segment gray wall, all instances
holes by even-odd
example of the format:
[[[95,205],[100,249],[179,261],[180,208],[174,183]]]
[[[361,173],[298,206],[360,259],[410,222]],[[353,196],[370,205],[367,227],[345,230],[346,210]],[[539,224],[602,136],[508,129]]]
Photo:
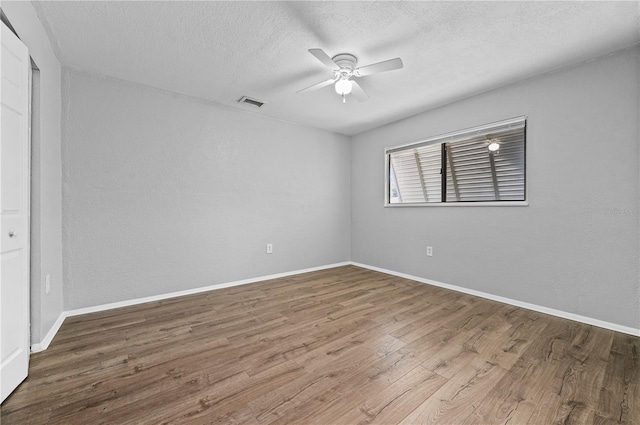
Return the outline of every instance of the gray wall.
[[[80,308],[346,261],[350,259],[350,231],[349,138],[134,84],[74,70],[63,69],[63,249],[66,310]],[[265,243],[274,243],[274,254],[265,254]]]
[[[28,47],[30,55],[39,69],[39,100],[34,106],[34,120],[32,136],[31,257],[31,344],[39,343],[51,329],[63,309],[61,234],[61,130],[61,67],[53,52],[47,36],[30,2],[20,2],[2,1],[2,9],[22,41]],[[49,294],[45,294],[45,278],[47,274],[51,275],[51,290]]]
[[[636,328],[640,327],[639,244],[639,50],[635,48],[464,100],[355,136],[352,141],[351,192],[352,260],[358,262]],[[452,131],[513,117],[528,115],[527,146],[527,173],[528,207],[433,207],[383,208],[384,180],[384,148]],[[426,257],[426,245],[434,246],[434,257]]]
[[[73,71],[64,73],[64,97],[61,101],[61,68],[30,2],[2,2],[2,8],[40,68],[39,122],[33,144],[32,221],[32,343],[41,342],[63,309],[61,229],[64,225],[65,310],[343,261],[351,260],[633,327],[640,327],[639,242],[638,80],[640,56],[637,48],[452,104],[354,137],[349,161],[348,138],[277,121],[140,86]],[[523,114],[528,115],[528,189],[531,206],[507,208],[487,207],[383,208],[383,147]],[[61,170],[60,129],[61,103],[64,108],[64,224],[61,218]],[[48,273],[52,279],[52,292],[45,295],[44,280]],[[428,259],[424,254],[426,245],[435,246],[435,256]],[[274,255],[263,254],[266,242],[274,243]]]

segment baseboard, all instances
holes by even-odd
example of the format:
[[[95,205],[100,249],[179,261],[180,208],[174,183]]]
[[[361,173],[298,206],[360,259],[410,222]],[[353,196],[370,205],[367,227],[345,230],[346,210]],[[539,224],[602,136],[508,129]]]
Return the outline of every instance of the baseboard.
[[[350,265],[350,262],[342,262],[309,268],[241,280],[180,291],[129,300],[67,311],[63,311],[45,337],[40,343],[31,344],[31,352],[34,353],[43,351],[47,349],[63,323],[65,318],[68,317],[91,313],[162,300],[182,296],[189,295],[258,282],[327,269],[343,266]]]
[[[635,336],[640,336],[640,329],[625,326],[575,314],[495,295],[423,278],[357,262],[348,261],[304,269],[241,280],[203,287],[117,302],[67,311],[63,311],[42,341],[31,345],[31,352],[34,353],[46,350],[62,325],[66,317],[74,316],[140,304],[220,289],[232,287],[305,273],[338,267],[348,265],[352,265],[404,278],[435,286],[484,298],[519,307],[595,326]]]
[[[106,304],[66,311],[66,317],[68,317],[103,311],[140,304],[199,293],[253,283],[268,280],[316,271],[349,265],[349,262],[341,262],[332,264],[303,269],[241,280],[185,290],[151,296]]]
[[[634,328],[580,315],[533,304],[466,288],[427,279],[382,268],[355,262],[350,262],[351,265],[368,269],[412,280],[431,285],[488,299],[499,302],[559,317],[627,334],[636,336],[640,336],[640,328]]]
[[[67,316],[67,313],[63,311],[58,317],[49,331],[41,341],[40,343],[36,343],[31,345],[31,352],[34,353],[46,350],[53,339],[62,325],[64,320]]]

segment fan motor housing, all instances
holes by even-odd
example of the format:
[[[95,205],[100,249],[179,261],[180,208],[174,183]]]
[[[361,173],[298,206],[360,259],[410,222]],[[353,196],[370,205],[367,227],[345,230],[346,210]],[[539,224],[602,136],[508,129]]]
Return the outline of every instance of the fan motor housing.
[[[353,55],[346,53],[342,53],[334,56],[332,59],[340,68],[341,70],[345,69],[352,72],[355,68],[357,63],[357,58]]]

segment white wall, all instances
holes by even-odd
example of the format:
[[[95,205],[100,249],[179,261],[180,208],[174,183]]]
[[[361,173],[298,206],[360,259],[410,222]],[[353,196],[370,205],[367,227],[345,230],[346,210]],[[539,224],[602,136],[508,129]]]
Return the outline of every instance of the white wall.
[[[483,94],[357,135],[352,140],[351,186],[352,260],[357,262],[635,328],[640,328],[639,239],[639,115],[640,53],[636,47],[568,69]],[[528,207],[437,207],[383,208],[384,188],[384,148],[521,115],[528,115],[527,146],[527,175]],[[427,245],[434,246],[434,256],[430,258],[425,255]]]
[[[63,74],[63,236],[65,286],[65,309],[69,310],[346,261],[350,258],[349,138],[166,92],[144,86],[65,68]],[[274,243],[274,254],[265,254],[265,243]]]
[[[31,246],[32,255],[31,274],[31,343],[39,343],[52,328],[63,307],[61,233],[61,155],[60,151],[61,101],[61,67],[53,52],[47,36],[30,2],[20,2],[2,1],[2,9],[20,38],[28,47],[30,55],[40,70],[39,75],[39,104],[34,105],[39,117],[39,122],[34,122],[32,146],[32,187]],[[51,274],[51,292],[45,295],[45,278],[46,274]]]

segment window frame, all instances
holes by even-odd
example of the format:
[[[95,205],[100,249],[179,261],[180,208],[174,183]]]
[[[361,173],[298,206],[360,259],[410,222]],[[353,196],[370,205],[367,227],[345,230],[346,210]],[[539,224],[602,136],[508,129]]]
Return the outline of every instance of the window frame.
[[[527,172],[528,171],[527,138],[528,116],[518,116],[518,117],[469,128],[422,139],[408,143],[391,147],[386,147],[384,151],[384,159],[385,163],[384,174],[384,207],[456,207],[525,206],[529,206],[529,196]],[[498,129],[505,129],[518,126],[523,126],[524,134],[524,200],[495,201],[446,201],[446,194],[445,201],[435,202],[390,203],[390,192],[391,184],[390,180],[391,164],[391,153],[402,150],[421,146],[438,144],[444,147],[446,143],[460,141],[485,133],[489,133]],[[442,172],[446,174],[446,160],[442,167]],[[446,178],[441,180],[442,183]]]

